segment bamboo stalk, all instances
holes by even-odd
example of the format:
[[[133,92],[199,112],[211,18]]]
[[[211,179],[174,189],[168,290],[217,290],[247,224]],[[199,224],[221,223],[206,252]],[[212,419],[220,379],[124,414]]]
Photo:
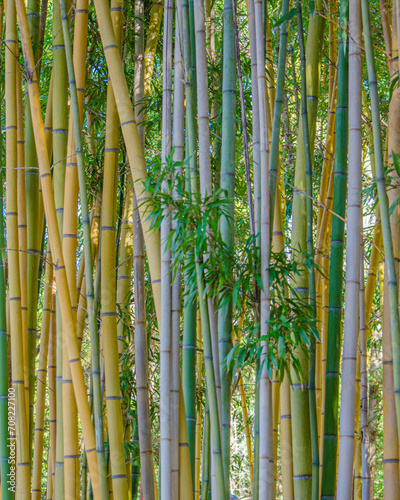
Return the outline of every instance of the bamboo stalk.
[[[364,35],[364,41],[366,53],[370,89],[373,131],[374,131],[374,142],[376,178],[380,210],[381,214],[382,231],[385,254],[385,267],[387,271],[388,279],[391,334],[391,338],[393,361],[393,373],[396,414],[397,431],[400,432],[400,393],[396,391],[400,385],[400,369],[399,371],[400,355],[399,320],[398,305],[398,289],[394,256],[393,251],[393,246],[392,233],[390,225],[389,207],[385,184],[385,179],[382,150],[380,127],[379,105],[375,67],[373,56],[373,50],[370,29],[369,8],[365,1],[362,1],[362,15]]]
[[[35,73],[32,46],[28,35],[29,31],[24,3],[20,0],[17,0],[16,4],[26,69],[29,76],[28,85],[32,117],[35,124],[35,141],[38,154],[40,172],[46,218],[48,225],[53,258],[57,264],[55,271],[56,280],[59,293],[61,312],[63,319],[64,330],[68,352],[69,361],[75,394],[81,421],[92,484],[95,497],[99,499],[99,484],[97,462],[95,452],[95,441],[82,370],[76,340],[75,326],[73,321],[69,297],[68,287],[62,255],[62,250],[55,209],[54,196],[51,181],[49,162],[41,113],[37,79]]]
[[[161,467],[160,474],[160,488],[162,492],[163,499],[170,500],[178,496],[179,477],[175,474],[173,483],[171,464],[171,422],[172,418],[171,411],[171,369],[176,368],[171,366],[171,251],[167,244],[171,230],[171,221],[167,210],[165,208],[160,230],[161,244],[161,308],[162,312],[160,326],[160,454]],[[163,87],[162,110],[162,135],[161,158],[162,170],[166,169],[171,150],[172,134],[171,126],[172,110],[171,106],[172,86],[172,31],[173,9],[171,0],[166,0],[164,4],[164,28],[163,51]],[[162,187],[164,193],[168,193],[168,182],[164,181]]]
[[[38,374],[38,383],[36,403],[34,446],[32,488],[32,500],[40,500],[41,496],[42,463],[43,457],[44,431],[45,409],[45,401],[47,377],[47,366],[51,320],[53,296],[53,266],[51,260],[51,253],[48,249],[46,260],[45,286],[44,291],[42,321],[41,329],[40,352]]]
[[[18,206],[17,183],[18,171],[17,148],[17,89],[16,64],[18,50],[17,41],[15,4],[11,2],[7,5],[6,24],[6,30],[7,48],[5,58],[6,80],[5,85],[6,97],[6,183],[7,187],[6,204],[7,252],[9,279],[9,292],[8,296],[10,315],[11,359],[12,375],[13,401],[9,400],[9,405],[13,406],[15,418],[14,425],[10,426],[10,439],[14,452],[14,459],[11,464],[14,468],[14,481],[12,485],[19,499],[27,499],[30,495],[30,465],[29,442],[29,427],[26,400],[27,395],[25,391],[23,341],[21,305],[21,290],[20,281],[18,231]]]
[[[360,404],[356,397],[356,372],[357,342],[359,334],[359,317],[353,312],[359,310],[360,288],[360,280],[364,278],[360,274],[360,265],[361,261],[360,250],[361,214],[361,188],[362,152],[361,119],[362,104],[361,83],[362,72],[361,61],[361,7],[359,1],[351,0],[349,10],[350,41],[349,46],[349,166],[347,232],[346,279],[343,345],[342,370],[342,378],[339,457],[337,494],[342,498],[350,498],[353,485],[353,471],[355,423],[355,407]]]
[[[224,0],[223,13],[223,52],[222,85],[222,130],[221,155],[220,188],[225,191],[221,198],[227,198],[225,208],[227,215],[221,217],[219,227],[222,241],[232,250],[234,245],[234,227],[233,223],[234,217],[235,160],[236,114],[236,62],[233,7],[232,0]],[[218,313],[218,333],[219,355],[221,387],[222,452],[224,471],[224,480],[225,486],[229,492],[230,462],[230,429],[231,383],[232,375],[225,367],[225,360],[232,346],[232,323],[233,305],[230,301],[219,308]],[[232,267],[232,263],[227,261],[226,266]]]

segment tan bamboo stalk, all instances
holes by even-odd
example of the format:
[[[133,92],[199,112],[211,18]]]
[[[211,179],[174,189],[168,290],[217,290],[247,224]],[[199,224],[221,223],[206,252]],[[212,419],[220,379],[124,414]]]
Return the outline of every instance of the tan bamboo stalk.
[[[30,101],[30,107],[34,124],[35,141],[39,162],[39,170],[41,179],[45,212],[48,226],[53,258],[57,264],[55,268],[55,273],[60,302],[60,307],[63,320],[64,331],[75,395],[79,411],[93,489],[94,497],[99,499],[99,487],[94,432],[90,414],[83,374],[76,341],[76,331],[72,315],[68,287],[63,260],[61,243],[56,214],[47,148],[40,106],[40,102],[31,42],[29,38],[29,31],[25,7],[22,0],[17,0],[16,3],[26,70],[28,75],[28,86]]]
[[[143,185],[148,177],[145,167],[143,149],[141,145],[124,73],[120,54],[113,30],[110,14],[110,10],[105,0],[96,0],[95,4],[102,40],[112,85],[114,90],[117,108],[124,137],[133,180],[137,197],[146,247],[149,257],[149,264],[158,321],[161,317],[160,288],[160,248],[159,233],[150,230],[150,222],[145,211],[151,207],[151,203]]]
[[[139,430],[139,442],[141,462],[141,481],[144,498],[151,500],[156,499],[155,487],[152,442],[152,435],[149,403],[148,372],[148,357],[144,284],[144,260],[143,237],[139,216],[135,199],[134,199],[133,222],[133,251],[134,273],[135,317],[135,355],[136,377],[138,422]]]
[[[163,1],[159,2],[154,2],[152,6],[151,14],[145,51],[144,54],[144,95],[147,99],[150,94],[150,90],[153,71],[155,54],[158,42],[163,10]]]
[[[50,438],[49,465],[51,462],[51,467],[49,466],[51,477],[51,484],[48,484],[48,493],[50,487],[51,494],[50,498],[52,498],[54,488],[55,472],[55,461],[56,439],[56,310],[56,293],[54,277],[53,276],[52,289],[52,297],[51,310],[50,327],[48,353],[48,387],[49,409],[49,432]]]
[[[347,243],[346,264],[346,276],[343,343],[340,428],[338,479],[337,492],[338,498],[350,498],[353,486],[353,465],[355,445],[355,407],[360,402],[356,398],[356,386],[357,344],[359,333],[359,317],[353,311],[359,311],[361,244],[360,234],[362,230],[361,219],[362,214],[361,203],[362,148],[361,125],[362,98],[361,87],[362,74],[361,51],[362,32],[361,23],[361,4],[359,0],[351,0],[349,6],[349,28],[350,32],[349,51],[349,142],[348,177]]]
[[[361,361],[360,365],[361,377],[361,410],[360,419],[361,441],[361,466],[362,488],[362,500],[369,500],[371,483],[370,479],[370,461],[369,438],[368,405],[368,376],[367,343],[367,333],[365,317],[365,298],[364,275],[364,246],[362,241],[361,248],[360,274],[361,278],[360,283],[360,351]]]
[[[25,171],[24,138],[23,115],[22,88],[21,73],[17,72],[16,78],[17,90],[17,147],[18,169],[17,191],[18,201],[18,233],[19,255],[21,298],[22,332],[24,364],[24,375],[26,396],[27,414],[29,418],[28,422],[31,424],[33,420],[31,413],[33,413],[33,406],[30,406],[29,395],[29,389],[31,381],[29,378],[28,355],[27,305],[27,231],[26,208]],[[29,435],[31,440],[32,429],[29,426]]]
[[[123,499],[128,498],[128,486],[126,472],[121,401],[118,352],[116,300],[115,287],[109,285],[116,282],[116,272],[115,268],[116,254],[116,211],[118,159],[119,155],[119,131],[118,116],[114,98],[113,85],[109,83],[107,91],[107,103],[106,136],[103,181],[101,230],[101,301],[102,335],[104,362],[108,435],[110,448],[110,461],[112,474],[111,478],[113,493],[117,498]],[[118,55],[121,49],[122,1],[114,0],[112,4],[112,15]]]
[[[171,456],[171,370],[178,367],[171,367],[171,250],[166,246],[170,235],[171,225],[170,217],[167,210],[165,210],[160,229],[161,245],[161,306],[162,310],[160,326],[160,460],[161,464],[160,473],[160,487],[163,499],[170,500],[177,497],[178,492],[179,478],[178,474],[174,474],[174,485],[172,481]],[[168,159],[171,153],[172,132],[171,128],[172,110],[171,104],[172,88],[172,32],[173,8],[171,0],[165,0],[164,7],[163,54],[163,82],[162,117],[161,165],[164,171],[167,167]],[[168,194],[168,183],[164,181],[162,187],[164,193]]]
[[[260,333],[261,337],[268,334],[268,322],[270,314],[269,275],[268,271],[270,246],[269,193],[269,147],[268,142],[266,88],[266,81],[264,61],[264,54],[262,30],[262,1],[255,0],[254,4],[255,12],[255,28],[257,44],[257,79],[259,106],[260,136],[260,176],[261,196],[260,205],[261,213],[260,220],[261,242],[261,266],[260,270],[262,285],[260,304]],[[272,410],[272,394],[271,383],[264,363],[260,380],[259,415],[260,420],[259,429],[260,434],[259,441],[259,498],[273,498],[274,478],[273,464],[271,465],[273,461]],[[263,340],[262,347],[261,363],[266,362],[267,342]]]
[[[72,111],[69,118],[66,153],[64,195],[64,199],[69,201],[64,205],[63,216],[63,248],[66,271],[74,320],[76,322],[77,312],[76,273],[77,218],[78,184],[74,137],[73,132]],[[64,424],[64,458],[65,490],[67,495],[79,496],[79,459],[79,448],[77,422],[77,409],[73,392],[71,376],[66,357],[64,354],[63,373],[63,402],[68,409],[68,417]],[[75,49],[74,58],[75,62],[76,84],[80,91],[79,98],[82,117],[86,70],[85,66],[87,41],[87,17],[88,1],[81,0],[76,4],[74,33],[75,39]],[[74,423],[70,424],[71,419]],[[60,25],[58,29],[62,30]]]
[[[44,293],[42,315],[41,336],[38,375],[37,373],[38,380],[36,404],[33,465],[32,492],[32,500],[41,500],[41,487],[44,434],[45,408],[45,401],[47,377],[47,365],[49,346],[49,340],[51,321],[53,294],[53,266],[51,260],[51,253],[48,249],[46,257],[46,267],[44,287]]]
[[[5,83],[6,99],[6,197],[7,256],[8,260],[9,292],[8,296],[9,308],[9,325],[11,341],[12,375],[12,387],[14,392],[15,410],[15,422],[14,427],[16,435],[11,430],[9,439],[15,439],[16,459],[13,464],[17,475],[16,488],[17,497],[21,499],[28,499],[30,495],[30,467],[28,414],[25,399],[24,363],[22,331],[21,296],[19,261],[18,224],[18,198],[17,189],[18,169],[17,146],[17,80],[16,75],[17,69],[16,65],[18,50],[17,41],[15,5],[12,1],[7,5],[6,24],[6,40],[5,69],[6,79]]]

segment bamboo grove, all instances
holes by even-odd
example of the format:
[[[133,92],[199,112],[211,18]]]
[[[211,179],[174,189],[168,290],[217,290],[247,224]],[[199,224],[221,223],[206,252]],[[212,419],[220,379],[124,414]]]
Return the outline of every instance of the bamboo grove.
[[[234,498],[260,500],[395,499],[399,495],[400,379],[399,261],[400,257],[400,90],[399,86],[400,2],[386,0],[292,1],[239,0],[134,0],[0,0],[0,123],[0,499],[228,500]]]

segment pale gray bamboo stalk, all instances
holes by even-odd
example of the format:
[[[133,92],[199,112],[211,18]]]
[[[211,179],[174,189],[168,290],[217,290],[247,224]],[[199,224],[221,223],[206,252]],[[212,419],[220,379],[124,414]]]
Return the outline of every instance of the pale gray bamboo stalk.
[[[361,27],[361,5],[360,0],[350,0],[349,7],[349,113],[349,145],[348,168],[348,207],[347,230],[346,273],[342,373],[339,455],[337,497],[344,500],[352,498],[355,424],[355,405],[360,403],[355,400],[356,392],[355,388],[357,349],[357,343],[359,331],[359,318],[356,313],[359,309],[360,283],[360,264],[361,194],[362,147],[361,124],[362,100],[361,82],[362,76],[361,51],[362,34]]]
[[[171,464],[173,489],[179,482],[179,404],[180,334],[181,302],[181,273],[179,268],[172,283],[171,298],[171,363],[172,367],[171,374]],[[173,134],[172,138],[173,144],[173,162],[183,162],[184,156],[184,86],[183,81],[184,77],[181,47],[181,20],[177,9],[175,20],[174,89],[173,87]],[[174,166],[174,176],[180,176],[182,171],[181,166]],[[171,222],[171,229],[175,230],[177,226],[177,221],[173,219]],[[178,199],[178,194],[175,183],[173,194],[174,199]],[[174,259],[174,249],[172,249],[172,259]]]
[[[252,120],[253,124],[252,131],[253,168],[253,185],[254,207],[255,230],[256,234],[259,232],[259,225],[260,221],[259,217],[260,211],[260,195],[259,168],[260,146],[260,138],[258,92],[258,86],[253,83],[252,90]],[[255,15],[254,2],[250,1],[248,4],[248,20],[250,35],[251,72],[251,78],[252,82],[257,82],[257,51],[256,46],[257,42],[256,38]]]
[[[259,119],[260,127],[260,186],[261,190],[260,213],[261,267],[260,271],[262,286],[260,301],[260,337],[267,335],[270,312],[269,275],[268,269],[270,254],[270,221],[269,198],[269,146],[267,122],[266,81],[264,58],[262,11],[262,0],[255,0],[254,5],[257,48],[257,74]],[[271,383],[266,366],[268,345],[266,341],[262,341],[261,368],[259,407],[259,498],[272,500],[274,496],[273,440],[272,431],[272,392]]]
[[[135,364],[136,372],[137,404],[139,435],[140,458],[141,466],[141,483],[143,490],[143,497],[149,500],[155,500],[154,472],[152,442],[152,433],[149,400],[148,377],[148,351],[147,342],[146,319],[145,282],[143,236],[137,204],[135,195],[134,197],[133,224],[133,251],[134,275],[135,319],[135,328],[134,332],[135,344]]]
[[[365,301],[364,278],[364,245],[361,237],[360,264],[360,297],[359,301],[360,307],[360,346],[361,364],[360,368],[361,374],[361,411],[360,415],[361,431],[361,449],[362,471],[362,500],[370,500],[370,463],[369,440],[368,404],[368,378],[367,341],[365,315]]]
[[[160,230],[161,234],[161,307],[162,311],[160,325],[160,484],[163,500],[170,500],[178,498],[178,490],[172,491],[171,456],[171,335],[171,251],[167,244],[171,229],[171,223],[170,216],[165,208]],[[167,162],[171,152],[172,135],[171,110],[172,84],[172,27],[173,15],[172,0],[166,0],[164,4],[163,66],[162,130],[161,164],[164,171],[167,167]],[[167,194],[168,186],[167,181],[163,180],[162,190]],[[179,479],[175,484],[176,489],[179,484]]]

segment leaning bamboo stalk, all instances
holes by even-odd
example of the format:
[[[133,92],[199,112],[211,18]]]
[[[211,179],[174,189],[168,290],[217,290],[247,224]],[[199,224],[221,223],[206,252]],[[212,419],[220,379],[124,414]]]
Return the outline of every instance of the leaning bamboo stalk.
[[[12,365],[12,384],[14,399],[13,405],[15,418],[14,426],[11,426],[10,440],[14,439],[14,451],[16,458],[12,465],[15,469],[17,478],[15,490],[18,498],[28,499],[30,495],[30,467],[28,414],[25,399],[27,395],[25,390],[22,327],[20,274],[19,268],[18,223],[18,206],[17,183],[18,171],[17,148],[17,90],[16,65],[18,50],[17,41],[15,4],[11,2],[7,5],[6,24],[6,38],[7,42],[5,60],[6,79],[5,83],[6,97],[6,183],[7,187],[6,204],[7,249],[9,282],[9,292],[8,296],[10,315],[10,328]]]
[[[360,284],[360,263],[361,203],[362,146],[361,127],[361,113],[362,109],[361,84],[362,71],[361,60],[361,9],[359,0],[351,0],[349,8],[349,25],[350,31],[349,54],[349,132],[348,189],[347,235],[345,306],[344,319],[343,350],[342,363],[342,378],[339,455],[337,495],[341,498],[350,498],[353,484],[353,468],[355,425],[355,406],[359,404],[356,398],[356,370],[357,344],[359,333],[359,316],[353,312],[359,310]]]
[[[147,176],[144,159],[144,155],[137,128],[126,81],[122,66],[122,62],[111,21],[110,10],[105,0],[95,0],[95,4],[101,36],[117,107],[123,134],[126,145],[128,158],[137,197],[146,246],[149,257],[149,264],[158,320],[161,320],[160,287],[160,248],[159,233],[150,229],[150,221],[146,212],[152,208],[149,194],[145,191],[144,186]]]
[[[40,350],[38,374],[38,382],[36,404],[33,464],[32,493],[32,500],[40,500],[41,496],[42,463],[43,457],[44,431],[45,407],[45,401],[47,377],[47,365],[49,346],[49,340],[51,321],[53,294],[53,268],[50,251],[48,249],[46,259],[46,266],[42,315]]]
[[[76,341],[76,331],[71,310],[68,287],[63,260],[61,243],[55,208],[53,188],[51,182],[50,168],[42,118],[37,80],[34,68],[35,67],[25,7],[22,0],[17,0],[16,4],[26,69],[28,76],[28,85],[32,117],[35,124],[34,130],[36,147],[38,154],[40,175],[42,187],[45,212],[49,230],[49,234],[53,257],[56,263],[55,272],[60,301],[60,305],[69,360],[76,399],[80,416],[93,489],[95,498],[99,498],[99,483],[94,434],[80,359]]]
[[[391,334],[391,338],[393,361],[394,396],[396,409],[396,419],[398,434],[400,433],[400,346],[399,323],[398,298],[398,288],[395,263],[393,251],[393,244],[392,233],[390,225],[389,206],[385,185],[385,180],[380,125],[380,120],[379,103],[373,49],[370,29],[369,6],[364,0],[362,2],[362,15],[364,34],[364,42],[366,53],[370,90],[374,144],[376,177],[377,187],[381,217],[382,231],[385,254],[385,267],[387,271],[388,279]]]

